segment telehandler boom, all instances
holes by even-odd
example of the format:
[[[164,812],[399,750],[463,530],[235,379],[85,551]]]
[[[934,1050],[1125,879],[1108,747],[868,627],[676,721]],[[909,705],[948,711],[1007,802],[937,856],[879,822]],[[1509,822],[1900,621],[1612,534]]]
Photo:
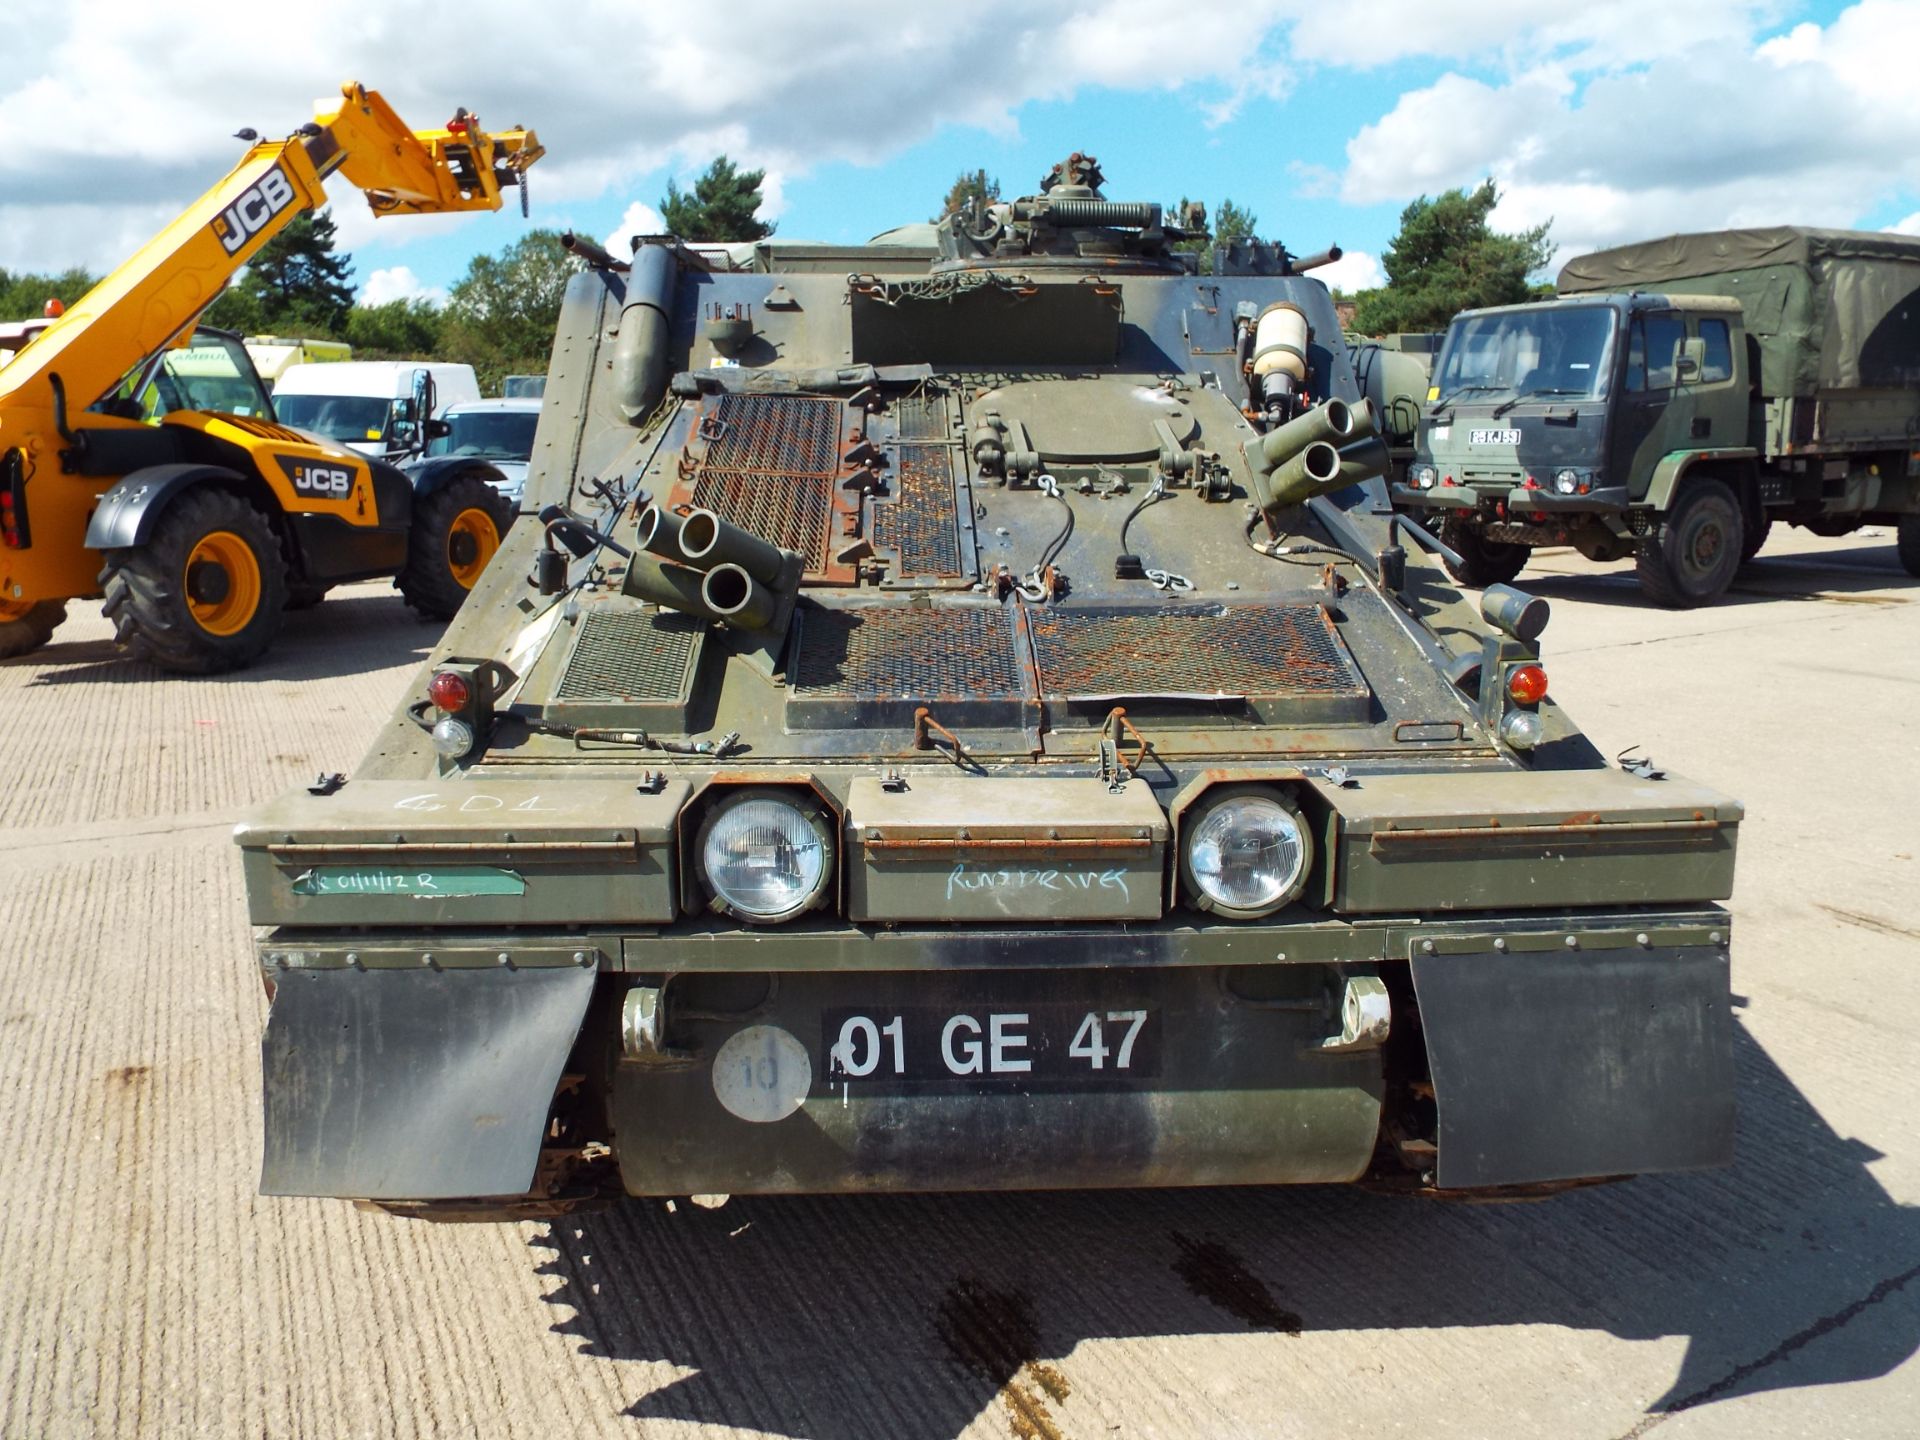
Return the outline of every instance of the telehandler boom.
[[[196,320],[234,275],[298,215],[326,203],[325,182],[338,175],[365,193],[375,216],[494,210],[544,152],[530,129],[487,134],[464,108],[441,130],[412,131],[377,93],[348,82],[341,103],[283,140],[258,140],[231,172],[0,368],[0,657],[44,645],[70,599],[103,595],[121,648],[172,669],[206,674],[247,664],[270,644],[288,603],[311,603],[340,582],[395,574],[409,602],[432,616],[451,615],[493,552],[511,515],[478,465],[428,467],[410,477],[390,465],[279,425],[240,342],[194,330]],[[398,422],[418,436],[428,421],[418,402],[403,402]]]

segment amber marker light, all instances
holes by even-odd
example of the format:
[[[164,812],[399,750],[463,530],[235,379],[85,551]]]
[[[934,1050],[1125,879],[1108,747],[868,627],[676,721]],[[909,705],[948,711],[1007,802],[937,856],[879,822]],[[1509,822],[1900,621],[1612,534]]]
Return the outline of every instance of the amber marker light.
[[[1508,691],[1515,702],[1525,705],[1537,705],[1546,696],[1548,689],[1548,676],[1540,665],[1528,664],[1515,668],[1508,677]]]
[[[435,673],[428,685],[429,698],[441,710],[447,712],[459,712],[466,709],[472,698],[471,688],[464,677],[452,670]]]

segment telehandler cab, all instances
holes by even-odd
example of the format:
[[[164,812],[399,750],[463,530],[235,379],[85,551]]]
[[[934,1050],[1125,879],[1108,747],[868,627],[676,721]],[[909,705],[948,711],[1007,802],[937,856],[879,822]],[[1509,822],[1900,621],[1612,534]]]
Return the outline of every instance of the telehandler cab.
[[[314,603],[334,584],[392,574],[410,604],[437,619],[453,614],[495,550],[511,517],[485,465],[468,461],[419,467],[412,473],[280,424],[239,339],[194,328],[197,318],[238,271],[296,215],[325,203],[324,181],[338,175],[365,192],[375,216],[500,209],[503,186],[525,184],[525,172],[544,152],[530,129],[487,134],[464,108],[441,130],[411,131],[378,94],[347,83],[341,104],[283,140],[255,142],[238,165],[125,263],[0,365],[0,658],[45,645],[70,599],[103,595],[121,648],[172,670],[209,674],[248,664],[272,643],[286,607]],[[401,402],[397,428],[424,440],[429,411],[421,395]]]

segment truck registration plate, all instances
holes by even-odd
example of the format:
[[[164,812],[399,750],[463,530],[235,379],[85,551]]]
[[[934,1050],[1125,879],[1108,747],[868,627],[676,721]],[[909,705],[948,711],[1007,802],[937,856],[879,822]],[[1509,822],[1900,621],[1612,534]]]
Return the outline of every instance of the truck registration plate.
[[[1516,429],[1474,429],[1469,431],[1469,443],[1473,445],[1508,446],[1517,446],[1520,442],[1520,432]]]
[[[1158,1012],[1146,1009],[1089,1008],[1083,1005],[1042,1004],[961,1012],[923,1008],[833,1008],[822,1013],[822,1050],[826,1057],[824,1081],[832,1087],[890,1082],[1030,1083],[1035,1082],[1120,1082],[1159,1075],[1161,1029]]]

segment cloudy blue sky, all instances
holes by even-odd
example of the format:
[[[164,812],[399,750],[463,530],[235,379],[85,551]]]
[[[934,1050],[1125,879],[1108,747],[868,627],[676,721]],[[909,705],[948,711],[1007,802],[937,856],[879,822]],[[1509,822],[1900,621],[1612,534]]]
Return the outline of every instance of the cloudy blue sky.
[[[1012,194],[1029,192],[1050,163],[1075,148],[1100,156],[1113,198],[1233,200],[1256,213],[1261,234],[1307,252],[1337,241],[1350,255],[1327,279],[1353,287],[1379,282],[1378,258],[1410,199],[1492,175],[1505,195],[1496,220],[1512,229],[1550,219],[1563,254],[1672,231],[1775,222],[1920,230],[1920,0],[1801,4],[1778,0],[1586,0],[1379,0],[1353,7],[1296,0],[969,0],[955,6],[738,0],[708,7],[592,0],[563,6],[473,0],[461,7],[337,0],[323,8],[177,9],[113,0],[9,0],[8,88],[0,99],[0,266],[21,271],[115,264],[238,158],[233,129],[288,132],[343,80],[358,77],[422,127],[467,104],[489,125],[532,124],[551,152],[533,174],[533,221],[608,239],[649,227],[669,176],[686,183],[718,150],[769,172],[767,213],[793,238],[854,242],[898,222],[927,218],[956,172],[982,165]],[[342,184],[333,209],[367,299],[445,292],[475,252],[502,248],[526,227],[518,215],[380,221]]]

